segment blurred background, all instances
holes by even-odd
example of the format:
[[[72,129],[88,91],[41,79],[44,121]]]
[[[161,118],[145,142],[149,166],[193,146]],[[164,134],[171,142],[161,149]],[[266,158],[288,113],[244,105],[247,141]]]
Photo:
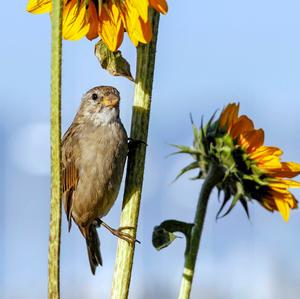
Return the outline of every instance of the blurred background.
[[[178,239],[169,247],[157,253],[151,245],[152,228],[163,220],[171,218],[192,221],[201,182],[189,180],[190,174],[172,183],[179,170],[191,160],[184,156],[166,157],[175,150],[169,144],[192,144],[192,132],[189,116],[190,111],[198,124],[203,114],[207,120],[216,109],[221,109],[230,101],[241,102],[241,111],[253,119],[257,127],[265,128],[265,144],[280,146],[284,152],[284,161],[300,161],[300,119],[300,54],[300,3],[296,0],[255,0],[183,1],[169,0],[169,14],[161,17],[145,175],[138,234],[141,243],[136,249],[130,295],[132,299],[176,298],[183,266],[184,239]],[[0,124],[0,197],[0,298],[8,299],[47,298],[47,264],[50,184],[49,173],[49,139],[50,21],[48,15],[31,15],[25,11],[26,0],[18,1],[4,1],[0,10],[1,24],[0,31],[2,40],[0,50],[1,63]],[[278,213],[272,214],[263,209],[256,203],[250,204],[251,221],[247,217],[239,204],[229,216],[215,222],[215,216],[220,204],[214,192],[210,201],[191,298],[220,299],[297,299],[300,295],[300,210],[292,211],[289,223],[285,223]],[[82,94],[95,85],[113,85],[119,89],[122,97],[121,117],[129,132],[134,85],[126,79],[112,77],[102,70],[93,52],[96,41],[81,40],[77,42],[63,41],[63,75],[62,116],[63,132],[68,128],[77,110]],[[62,298],[80,299],[109,298],[117,240],[104,229],[99,229],[104,265],[97,270],[96,276],[91,275],[84,241],[75,225],[69,234],[66,221],[63,216],[61,258],[61,284]],[[118,228],[123,187],[117,202],[104,221]],[[131,62],[133,74],[135,69],[135,49],[126,37],[121,49],[125,57]],[[294,191],[295,196],[300,197],[300,192]]]

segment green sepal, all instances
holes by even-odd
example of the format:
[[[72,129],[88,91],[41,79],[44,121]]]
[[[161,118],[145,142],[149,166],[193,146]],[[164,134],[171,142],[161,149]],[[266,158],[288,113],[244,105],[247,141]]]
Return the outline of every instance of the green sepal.
[[[171,144],[171,146],[175,147],[180,150],[176,152],[170,154],[170,156],[180,154],[185,154],[196,155],[200,154],[199,150],[196,149],[192,147],[185,146],[179,145],[175,145]]]
[[[231,195],[230,191],[227,189],[223,190],[224,192],[224,196],[222,204],[220,208],[217,213],[216,218],[216,220],[220,218],[223,218],[221,217],[220,216],[220,215],[224,208],[226,204],[230,199]],[[222,190],[222,188],[218,189],[220,188],[217,189]]]
[[[194,169],[199,168],[199,162],[197,161],[193,161],[195,162],[190,163],[188,166],[184,167],[176,177],[173,182],[175,181],[184,174],[189,171]]]
[[[243,197],[241,197],[240,200],[241,203],[243,208],[244,208],[244,210],[249,220],[250,220],[250,216],[248,206],[247,200]]]

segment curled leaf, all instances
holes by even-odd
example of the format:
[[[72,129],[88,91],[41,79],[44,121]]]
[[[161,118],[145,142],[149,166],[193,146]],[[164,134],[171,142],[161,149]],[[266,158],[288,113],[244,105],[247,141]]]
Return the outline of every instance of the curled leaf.
[[[189,246],[191,230],[193,226],[193,224],[180,221],[171,219],[172,220],[167,220],[163,221],[160,225],[154,227],[154,228],[152,236],[152,243],[154,247],[158,250],[160,250],[170,245],[176,238],[181,238],[173,233],[178,232],[183,233],[186,239],[186,252],[189,248]]]
[[[170,245],[177,237],[175,234],[170,232],[163,228],[156,226],[154,229],[152,236],[152,243],[156,250],[158,250],[158,251]]]
[[[95,45],[95,54],[98,59],[100,63],[102,68],[106,69],[111,75],[116,76],[122,76],[132,81],[134,81],[133,77],[132,77],[130,69],[130,65],[127,61],[122,55],[121,51],[117,51],[113,52],[109,50],[105,43],[101,40]]]

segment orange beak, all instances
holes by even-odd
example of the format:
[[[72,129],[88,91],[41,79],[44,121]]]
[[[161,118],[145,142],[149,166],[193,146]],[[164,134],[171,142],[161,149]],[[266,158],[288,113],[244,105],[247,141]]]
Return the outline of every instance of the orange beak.
[[[115,96],[108,96],[103,98],[102,103],[105,107],[114,108],[119,106],[119,98]]]

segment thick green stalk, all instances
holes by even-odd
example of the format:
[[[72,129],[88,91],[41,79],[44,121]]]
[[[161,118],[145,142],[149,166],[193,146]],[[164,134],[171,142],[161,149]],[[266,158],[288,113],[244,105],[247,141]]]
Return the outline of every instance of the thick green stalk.
[[[157,37],[159,21],[159,13],[151,9],[149,17],[152,23],[153,37],[151,42],[146,45],[139,45],[137,49],[137,64],[135,90],[131,127],[131,132],[130,137],[134,140],[147,142],[148,130],[150,111],[152,90],[156,48]],[[125,187],[120,225],[122,227],[128,226],[134,228],[127,231],[135,238],[138,221],[143,180],[146,150],[146,145],[140,142],[133,150],[129,156],[128,160]],[[133,261],[135,246],[119,238],[111,294],[111,299],[127,299],[129,291]]]
[[[188,248],[185,253],[185,261],[184,268],[179,296],[178,299],[186,299],[190,298],[190,296],[194,274],[196,261],[198,253],[202,232],[209,198],[209,197],[212,190],[220,180],[224,174],[217,167],[214,163],[212,163],[209,170],[206,178],[202,186],[198,202],[194,221],[194,225],[191,231],[190,242]]]
[[[52,13],[51,17],[52,29],[51,69],[51,197],[50,232],[49,242],[48,263],[48,299],[60,299],[59,269],[60,249],[61,221],[61,138],[61,68],[62,46],[62,0],[52,0]]]

